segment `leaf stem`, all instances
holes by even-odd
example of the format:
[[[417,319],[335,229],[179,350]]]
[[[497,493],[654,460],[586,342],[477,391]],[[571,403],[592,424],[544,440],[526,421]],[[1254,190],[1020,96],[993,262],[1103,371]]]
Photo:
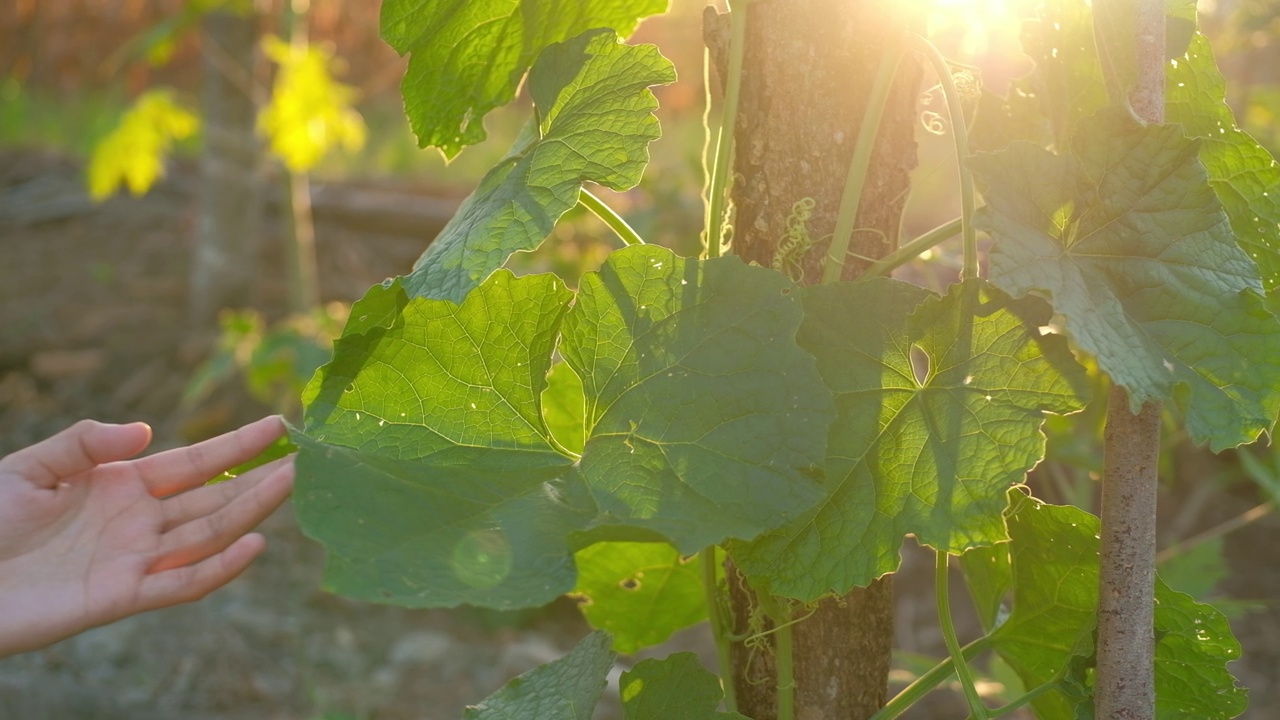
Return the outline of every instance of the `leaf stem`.
[[[1064,665],[1054,677],[1042,684],[1028,691],[1008,704],[989,710],[989,718],[996,718],[1014,712],[1050,690],[1054,689],[1060,685],[1066,673],[1067,665]]]
[[[741,86],[747,18],[746,7],[752,0],[735,0],[729,4],[731,34],[730,38],[728,74],[713,164],[706,222],[706,257],[713,258],[721,256],[728,182],[732,162],[733,144]]]
[[[776,698],[777,720],[795,720],[795,691],[794,658],[792,627],[797,621],[792,618],[788,610],[790,606],[785,600],[780,603],[778,597],[762,593],[758,596],[767,613],[771,616],[775,626],[771,633],[775,636],[774,641],[776,672]]]
[[[965,659],[957,637],[951,615],[949,599],[949,553],[939,549],[936,554],[935,591],[938,616],[944,640],[950,655],[955,664],[956,672],[974,720],[988,720],[987,709],[978,694],[969,668]]]
[[[621,238],[625,245],[644,245],[644,241],[634,229],[619,215],[610,207],[584,187],[580,190],[579,203],[606,223]]]
[[[879,129],[891,88],[904,52],[900,34],[895,33],[885,46],[860,127],[857,141],[847,174],[831,243],[823,271],[822,283],[827,284],[840,280],[854,230],[863,189]]]
[[[891,253],[876,261],[864,271],[860,278],[866,278],[887,275],[897,268],[909,262],[924,252],[961,233],[963,218],[957,218],[933,229],[899,247]]]
[[[708,619],[716,646],[719,667],[718,669],[724,696],[725,709],[730,713],[737,712],[736,690],[732,673],[731,652],[731,635],[722,607],[717,575],[719,564],[717,546],[711,545],[701,551],[703,570],[703,582],[707,605]]]
[[[900,715],[943,682],[950,678],[954,673],[955,663],[954,658],[948,657],[913,682],[885,705],[882,709],[872,716],[871,720],[892,720]],[[961,656],[966,660],[972,659],[988,648],[990,641],[990,635],[984,635],[961,648]]]
[[[976,204],[972,173],[965,161],[969,154],[969,143],[967,129],[967,122],[948,62],[938,49],[924,37],[913,33],[911,38],[916,50],[922,53],[933,67],[941,85],[947,104],[956,158],[961,194],[963,249],[963,278],[977,278],[979,274],[976,234],[972,222]]]

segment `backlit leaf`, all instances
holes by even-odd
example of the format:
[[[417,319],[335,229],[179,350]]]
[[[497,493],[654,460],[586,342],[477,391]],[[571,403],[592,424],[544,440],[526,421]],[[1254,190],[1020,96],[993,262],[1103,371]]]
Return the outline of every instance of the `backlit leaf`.
[[[1015,296],[1037,293],[1048,298],[1077,346],[1093,355],[1115,383],[1127,388],[1134,413],[1147,401],[1177,400],[1193,438],[1216,451],[1249,441],[1274,422],[1280,407],[1280,387],[1272,380],[1280,370],[1280,322],[1265,309],[1256,267],[1236,244],[1229,221],[1209,184],[1204,167],[1197,159],[1199,143],[1185,138],[1177,126],[1139,126],[1110,112],[1089,120],[1072,140],[1073,155],[1056,155],[1029,143],[1017,143],[1000,153],[979,155],[971,160],[976,176],[991,189],[977,223],[997,240],[991,253],[991,282]]]
[[[1098,557],[1100,522],[1095,516],[1073,507],[1048,505],[1013,490],[1007,520],[1012,541],[1008,547],[1012,565],[1013,605],[1010,615],[992,634],[991,647],[1013,667],[1029,689],[1049,681],[1067,662],[1083,662],[1092,656],[1099,578]],[[1241,654],[1224,615],[1157,580],[1155,603],[1157,717],[1161,720],[1222,719],[1238,716],[1246,706],[1246,692],[1237,686],[1225,666]],[[1038,717],[1044,720],[1076,720],[1077,709],[1071,695],[1053,689],[1033,702]]]
[[[1280,286],[1280,168],[1269,152],[1247,133],[1237,127],[1231,110],[1225,103],[1225,81],[1217,67],[1208,40],[1197,33],[1185,57],[1174,59],[1167,70],[1166,103],[1168,122],[1181,123],[1188,135],[1202,139],[1199,157],[1209,174],[1209,181],[1228,216],[1237,241],[1259,268],[1265,289],[1270,292]]]
[[[638,184],[648,159],[648,143],[661,135],[653,110],[658,106],[648,87],[675,81],[674,67],[652,46],[620,45],[611,30],[591,31],[545,49],[530,74],[529,86],[537,115],[536,126],[528,127],[506,158],[490,171],[420,258],[404,284],[410,294],[458,302],[516,251],[536,249],[553,229],[558,218],[576,204],[583,181],[592,181],[618,191]]]
[[[590,29],[606,27],[628,36],[642,17],[665,12],[668,0],[578,0],[568,3],[551,0],[385,0],[381,11],[381,35],[400,54],[412,53],[402,87],[407,112],[421,147],[436,146],[451,158],[464,146],[484,140],[483,117],[492,109],[511,101],[526,71],[544,48]]]
[[[702,561],[700,555],[682,556],[676,549],[665,543],[605,542],[595,544],[577,552],[575,556],[579,577],[574,592],[584,616],[593,627],[609,631],[614,637],[614,649],[623,653],[632,653],[667,640],[673,632],[695,624],[706,618],[706,602],[702,579]]]
[[[625,720],[749,720],[740,714],[715,711],[723,696],[719,679],[700,664],[696,655],[690,652],[674,653],[663,660],[645,659],[621,676],[620,690]]]
[[[1039,335],[1038,327],[1049,319],[1042,302],[1018,303],[974,280],[956,286],[944,297],[934,297],[915,287],[886,279],[805,289],[806,316],[797,342],[818,357],[820,372],[837,399],[838,418],[829,435],[827,472],[833,493],[813,511],[733,552],[736,563],[754,580],[776,593],[809,601],[830,590],[842,593],[897,568],[902,537],[913,532],[921,543],[953,553],[1007,539],[1000,513],[1006,504],[1006,491],[1043,457],[1045,439],[1040,429],[1045,412],[1066,413],[1081,408],[1084,375],[1059,336]]]
[[[303,530],[328,548],[327,587],[350,597],[411,606],[450,606],[465,603],[502,608],[540,605],[575,587],[572,552],[593,539],[668,539],[686,554],[731,537],[750,538],[804,511],[822,496],[820,464],[832,403],[811,358],[793,342],[802,310],[786,278],[731,257],[698,263],[650,245],[613,252],[600,271],[585,276],[577,299],[552,275],[516,278],[501,270],[461,303],[408,296],[398,282],[376,286],[354,306],[331,363],[322,368],[305,391],[306,432],[293,432],[299,451],[296,502]],[[586,389],[575,402],[586,407],[585,449],[580,460],[548,430],[540,405],[556,348]]]
[[[513,679],[478,705],[469,707],[463,712],[463,720],[511,720],[515,719],[560,720],[586,720],[590,718],[597,702],[606,685],[606,678],[616,656],[609,648],[610,639],[607,633],[595,632],[583,639],[571,652],[559,659],[538,667]]]

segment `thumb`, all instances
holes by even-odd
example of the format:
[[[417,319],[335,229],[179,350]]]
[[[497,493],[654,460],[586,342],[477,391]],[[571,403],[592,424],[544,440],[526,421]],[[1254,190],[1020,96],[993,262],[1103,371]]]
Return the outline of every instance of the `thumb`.
[[[0,471],[15,474],[40,487],[53,487],[59,482],[102,464],[131,458],[140,452],[151,442],[151,428],[144,423],[118,424],[106,424],[90,420],[82,420],[71,427],[46,440],[13,453],[0,460]]]

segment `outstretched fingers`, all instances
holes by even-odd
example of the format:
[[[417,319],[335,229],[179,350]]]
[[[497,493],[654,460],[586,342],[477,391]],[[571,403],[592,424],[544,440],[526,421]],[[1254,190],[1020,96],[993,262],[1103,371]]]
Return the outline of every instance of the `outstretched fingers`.
[[[118,424],[106,424],[90,420],[82,420],[69,428],[41,442],[13,453],[0,460],[0,471],[23,477],[38,487],[50,488],[67,479],[103,464],[131,458],[146,448],[151,439],[151,428],[144,423]]]
[[[294,472],[291,458],[273,464],[273,469],[254,478],[249,475],[188,493],[192,498],[172,512],[165,511],[165,526],[156,560],[148,568],[149,573],[157,573],[201,562],[227,549],[281,505],[291,491]],[[173,504],[184,495],[162,501],[162,506]],[[230,484],[243,479],[237,487]]]
[[[162,452],[137,461],[136,470],[152,495],[162,497],[200,486],[218,474],[254,458],[284,434],[285,426],[280,416],[270,416],[233,431],[191,446]]]
[[[240,537],[220,552],[195,564],[157,572],[144,576],[138,589],[136,611],[152,610],[198,600],[235,579],[265,548],[266,542],[262,534],[252,533]]]
[[[167,533],[177,527],[212,514],[228,506],[238,498],[264,483],[285,484],[286,491],[292,480],[293,456],[273,461],[231,479],[190,490],[166,498],[160,501],[163,518],[161,533]],[[283,468],[288,470],[284,473],[278,472]]]

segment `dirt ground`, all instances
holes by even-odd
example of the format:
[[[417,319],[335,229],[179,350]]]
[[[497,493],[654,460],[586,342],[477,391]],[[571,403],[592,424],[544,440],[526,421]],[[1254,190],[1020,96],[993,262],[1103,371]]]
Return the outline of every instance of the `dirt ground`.
[[[322,550],[299,533],[287,507],[265,523],[270,549],[239,581],[199,603],[144,615],[84,634],[44,650],[0,661],[0,719],[143,720],[180,717],[195,720],[393,720],[458,718],[465,704],[477,702],[512,676],[566,652],[587,630],[570,604],[512,616],[470,611],[410,611],[348,601],[320,591]],[[194,410],[178,410],[178,398],[212,340],[213,328],[191,327],[184,310],[195,203],[191,170],[182,168],[143,199],[119,198],[95,207],[82,196],[80,168],[58,157],[28,152],[0,155],[0,455],[45,437],[86,416],[108,421],[146,420],[156,429],[156,450],[220,432],[268,412],[241,391],[229,388]],[[1246,653],[1232,670],[1252,691],[1250,719],[1273,718],[1280,697],[1280,522],[1273,514],[1227,538],[1230,574],[1222,589],[1231,598],[1266,601],[1267,607],[1233,621]],[[408,269],[425,240],[383,231],[374,232],[320,221],[317,229],[325,300],[353,300],[371,283]],[[942,654],[932,619],[929,561],[909,554],[899,581],[899,646],[915,652]],[[1217,496],[1198,514],[1190,532],[1238,514],[1259,500],[1246,488]],[[714,663],[705,632],[695,628],[648,655],[662,656],[675,649],[696,649]],[[267,256],[260,300],[279,301],[279,260]],[[944,694],[911,717],[964,717]],[[605,699],[596,718],[618,718],[617,700]],[[1174,496],[1166,504],[1176,514],[1186,499]],[[613,679],[634,660],[623,658]]]

